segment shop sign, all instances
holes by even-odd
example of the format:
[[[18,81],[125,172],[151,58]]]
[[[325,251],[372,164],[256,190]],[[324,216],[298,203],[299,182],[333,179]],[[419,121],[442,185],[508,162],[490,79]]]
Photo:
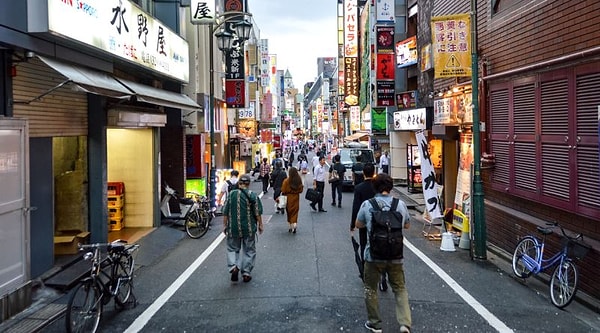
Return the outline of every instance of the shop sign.
[[[376,80],[394,80],[395,76],[395,70],[394,65],[393,54],[385,53],[377,53],[377,61]]]
[[[254,119],[254,108],[242,108],[238,110],[238,119]]]
[[[167,26],[144,11],[128,0],[85,0],[85,5],[80,1],[47,0],[47,12],[40,11],[39,15],[47,15],[47,17],[31,17],[29,32],[49,32],[72,39],[114,55],[118,57],[184,82],[188,82],[189,74],[188,43],[176,33],[170,30]]]
[[[358,57],[358,39],[359,26],[358,17],[357,0],[344,0],[344,16],[343,20],[344,24],[344,57]]]
[[[394,53],[394,26],[377,26],[376,28],[377,42],[376,40],[377,49],[377,53]]]
[[[228,108],[241,108],[245,107],[245,82],[242,78],[242,80],[226,80],[226,103]]]
[[[377,80],[376,85],[377,106],[394,106],[395,96],[395,92],[394,81],[381,80]]]
[[[358,106],[352,106],[349,108],[350,114],[350,131],[356,131],[360,130],[360,122],[361,124],[360,117],[360,107]]]
[[[411,130],[425,130],[427,127],[427,108],[420,108],[418,109],[399,111],[394,112],[394,130],[398,131]]]
[[[371,110],[371,132],[374,134],[386,134],[387,130],[387,108],[380,108],[372,107]]]
[[[358,62],[358,58],[353,57],[351,58],[344,58],[344,83],[345,87],[344,88],[345,95],[344,102],[349,106],[357,106],[359,102],[359,81]]]
[[[396,94],[396,105],[398,110],[407,109],[415,109],[417,106],[417,100],[418,92],[416,91],[406,91],[408,92],[404,92]]]
[[[432,220],[434,219],[443,217],[442,212],[442,206],[440,198],[438,194],[438,185],[436,181],[436,176],[434,167],[431,158],[428,143],[423,131],[416,132],[416,138],[421,159],[421,177],[423,193],[428,214]]]
[[[396,63],[398,68],[401,68],[417,64],[418,58],[416,36],[411,37],[399,42],[396,45]]]
[[[191,0],[190,11],[191,23],[195,25],[214,24],[216,23],[216,15],[215,0]]]
[[[395,0],[376,0],[376,18],[377,22],[395,22],[394,12],[395,12]]]
[[[430,43],[424,45],[421,50],[421,70],[422,72],[427,71],[433,68],[432,57],[432,48]]]
[[[434,78],[471,77],[471,56],[470,33],[470,13],[435,17],[431,19],[431,25],[433,46],[434,74]]]
[[[267,87],[270,81],[269,63],[268,44],[268,39],[261,39],[259,45],[261,61],[260,65],[261,81],[261,87]]]
[[[472,96],[468,92],[467,94],[461,94],[452,96],[445,98],[434,100],[434,124],[449,124],[451,125],[467,123],[472,123],[472,115],[471,106]]]

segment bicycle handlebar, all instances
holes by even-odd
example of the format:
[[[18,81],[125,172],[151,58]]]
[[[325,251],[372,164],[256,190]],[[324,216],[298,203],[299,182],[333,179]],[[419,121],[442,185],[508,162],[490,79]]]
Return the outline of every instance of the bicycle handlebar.
[[[559,227],[563,236],[568,239],[571,240],[583,240],[583,234],[581,233],[576,234],[575,236],[571,236],[566,233],[564,229],[558,222],[554,221],[550,222],[546,222],[546,225],[550,226],[552,228]]]

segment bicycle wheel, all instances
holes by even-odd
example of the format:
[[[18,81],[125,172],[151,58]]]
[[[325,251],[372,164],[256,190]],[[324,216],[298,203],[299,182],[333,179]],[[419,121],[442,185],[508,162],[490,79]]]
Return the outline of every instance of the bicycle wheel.
[[[202,237],[208,230],[208,224],[209,218],[207,213],[203,211],[198,210],[190,212],[187,217],[185,223],[185,228],[186,232],[191,238],[196,239]]]
[[[553,273],[550,283],[550,292],[552,303],[559,308],[563,308],[570,304],[576,293],[578,286],[578,272],[576,267],[570,259],[565,259],[561,264],[557,265]]]
[[[514,252],[512,262],[512,267],[514,274],[518,277],[524,278],[528,278],[532,274],[534,269],[539,261],[539,252],[537,246],[537,240],[530,236],[522,238],[517,245]]]
[[[128,254],[121,254],[113,265],[112,283],[116,283],[116,285],[111,288],[117,288],[116,293],[113,289],[115,303],[120,306],[124,306],[132,294],[133,284],[132,285],[133,276],[134,260],[132,256]]]
[[[98,327],[102,311],[101,292],[93,282],[92,279],[81,283],[74,289],[69,299],[66,310],[66,333],[91,332],[95,332]]]

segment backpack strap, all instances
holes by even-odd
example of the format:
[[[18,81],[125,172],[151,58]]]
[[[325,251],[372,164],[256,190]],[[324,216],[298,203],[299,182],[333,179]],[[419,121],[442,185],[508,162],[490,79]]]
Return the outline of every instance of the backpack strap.
[[[373,209],[377,211],[381,211],[381,208],[378,203],[376,199],[375,198],[371,198],[370,200],[369,198],[369,202],[371,203]]]
[[[391,206],[390,211],[395,212],[396,212],[398,204],[399,204],[399,199],[394,197],[392,200],[392,202]]]

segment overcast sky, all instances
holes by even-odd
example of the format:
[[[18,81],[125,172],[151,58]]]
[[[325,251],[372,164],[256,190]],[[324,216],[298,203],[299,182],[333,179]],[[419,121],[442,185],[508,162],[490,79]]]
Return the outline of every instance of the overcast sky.
[[[269,47],[269,54],[277,54],[277,67],[281,70],[289,69],[293,79],[295,87],[301,89],[306,82],[313,81],[317,75],[317,57],[337,57],[337,0],[249,0],[249,10],[253,15],[254,20],[259,28],[261,39],[268,39]]]

